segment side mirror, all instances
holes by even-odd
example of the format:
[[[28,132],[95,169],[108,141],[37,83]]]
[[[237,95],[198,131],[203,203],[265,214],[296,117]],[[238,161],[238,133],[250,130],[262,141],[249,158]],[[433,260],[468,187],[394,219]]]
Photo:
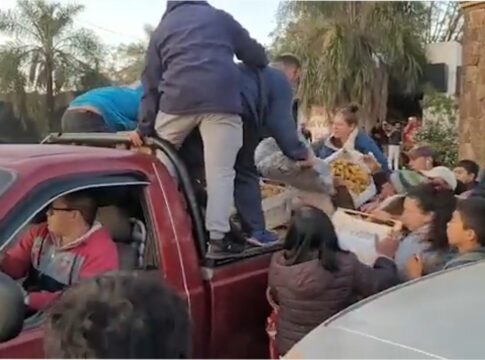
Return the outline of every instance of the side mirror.
[[[25,314],[24,296],[19,284],[5,274],[0,272],[0,342],[5,342],[18,336],[22,330]]]

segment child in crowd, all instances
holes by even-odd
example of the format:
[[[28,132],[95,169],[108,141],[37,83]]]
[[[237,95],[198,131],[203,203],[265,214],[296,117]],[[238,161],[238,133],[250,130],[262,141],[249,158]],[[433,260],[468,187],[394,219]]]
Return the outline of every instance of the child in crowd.
[[[479,197],[460,200],[457,205],[457,208],[447,226],[447,236],[449,245],[456,250],[456,255],[445,264],[443,269],[448,269],[459,266],[480,261],[485,260],[485,199]],[[425,274],[423,270],[423,261],[419,256],[409,260],[407,266],[408,275],[413,278],[417,278]]]
[[[408,164],[408,168],[415,171],[424,171],[429,170],[438,165],[435,160],[435,154],[432,148],[428,146],[419,146],[414,148],[407,153],[407,156],[409,160]]]
[[[409,230],[409,234],[402,239],[397,250],[395,258],[396,264],[401,281],[406,281],[412,278],[407,272],[406,265],[409,258],[420,257],[422,264],[422,270],[424,274],[432,273],[441,269],[450,256],[449,248],[446,233],[446,225],[451,218],[453,212],[456,206],[456,199],[452,190],[442,187],[441,184],[431,183],[426,183],[413,188],[408,192],[404,201],[403,212],[400,218],[404,226]]]
[[[318,325],[333,315],[342,310],[360,298],[369,296],[397,284],[397,274],[395,265],[392,259],[397,247],[397,240],[390,239],[375,243],[379,257],[372,268],[361,263],[354,254],[340,248],[334,227],[328,216],[322,211],[312,207],[304,206],[295,211],[284,245],[284,250],[274,254],[269,271],[269,293],[270,303],[277,304],[276,336],[277,352],[281,355],[285,354],[292,346]]]
[[[453,171],[455,175],[457,180],[464,184],[464,191],[469,192],[473,190],[478,184],[478,175],[480,170],[479,165],[475,162],[471,160],[460,160],[456,166]]]

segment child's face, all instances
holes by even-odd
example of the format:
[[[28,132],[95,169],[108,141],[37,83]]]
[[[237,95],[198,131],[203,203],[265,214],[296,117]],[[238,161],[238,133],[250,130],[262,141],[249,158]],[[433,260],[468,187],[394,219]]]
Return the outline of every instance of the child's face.
[[[466,169],[462,167],[455,167],[453,171],[457,180],[458,180],[465,184],[468,184],[474,181],[475,181],[475,175],[473,174],[468,173]]]
[[[460,213],[457,209],[453,214],[451,219],[447,225],[447,233],[448,241],[449,245],[458,248],[468,248],[472,245],[477,244],[476,236],[474,231],[470,229],[465,229],[462,218]]]
[[[403,212],[401,216],[401,221],[410,231],[414,231],[425,225],[430,223],[432,219],[432,213],[424,213],[422,209],[420,208],[417,200],[412,198],[405,198],[403,208]]]

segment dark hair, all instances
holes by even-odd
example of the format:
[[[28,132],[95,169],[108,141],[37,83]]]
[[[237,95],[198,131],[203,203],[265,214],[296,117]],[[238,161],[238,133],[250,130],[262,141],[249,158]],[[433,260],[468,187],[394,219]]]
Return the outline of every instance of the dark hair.
[[[317,253],[323,267],[330,272],[335,272],[339,270],[336,254],[344,251],[340,248],[334,226],[328,216],[322,210],[309,206],[303,206],[295,211],[292,217],[289,229],[284,243],[285,257],[289,265],[293,265],[314,259]]]
[[[477,178],[479,173],[480,169],[479,165],[475,162],[471,160],[460,160],[456,166],[456,167],[460,167],[466,170],[468,174],[472,174],[475,176],[475,180]]]
[[[452,190],[437,185],[432,183],[425,183],[412,188],[411,188],[406,197],[411,198],[416,200],[420,209],[425,213],[432,213],[433,217],[429,234],[427,239],[432,243],[432,248],[436,250],[448,248],[448,241],[446,231],[448,222],[449,222],[456,207],[456,198]]]
[[[350,105],[345,106],[337,110],[336,115],[340,115],[349,126],[357,126],[359,122],[358,112],[359,110],[359,106],[354,104],[350,104]]]
[[[45,356],[49,358],[190,358],[190,340],[191,342],[189,317],[184,302],[171,290],[162,284],[160,277],[148,277],[147,274],[127,272],[107,274],[85,281],[67,289],[56,302],[48,313],[44,341]]]
[[[287,53],[283,54],[277,55],[273,62],[281,63],[287,66],[294,66],[299,69],[301,68],[301,63],[299,59],[295,55]]]
[[[80,191],[68,194],[61,197],[62,201],[64,201],[68,208],[78,210],[88,226],[92,226],[95,220],[96,216],[97,208],[97,204],[93,196],[89,192],[85,191]]]
[[[478,241],[481,246],[485,246],[485,199],[477,197],[465,199],[458,201],[457,206],[457,210],[459,213],[463,222],[465,229],[472,230],[475,232]]]

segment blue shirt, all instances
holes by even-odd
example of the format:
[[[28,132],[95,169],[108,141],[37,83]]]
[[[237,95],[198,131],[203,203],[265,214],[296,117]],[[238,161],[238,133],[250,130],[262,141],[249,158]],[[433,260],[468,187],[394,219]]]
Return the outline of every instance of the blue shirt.
[[[104,87],[91,90],[77,97],[70,103],[70,107],[75,107],[88,106],[97,109],[102,116],[109,129],[113,131],[120,131],[135,130],[137,123],[138,111],[143,90],[141,84],[138,88],[120,87]]]
[[[293,99],[293,95],[291,87],[286,77],[280,70],[270,67],[259,70],[259,85],[258,82],[258,73],[249,67],[243,64],[238,64],[241,74],[240,83],[243,102],[243,121],[251,121],[252,127],[260,133],[252,135],[261,138],[268,136],[273,137],[284,154],[291,159],[297,161],[306,159],[308,155],[308,150],[304,142],[299,139],[297,130],[292,111]]]

